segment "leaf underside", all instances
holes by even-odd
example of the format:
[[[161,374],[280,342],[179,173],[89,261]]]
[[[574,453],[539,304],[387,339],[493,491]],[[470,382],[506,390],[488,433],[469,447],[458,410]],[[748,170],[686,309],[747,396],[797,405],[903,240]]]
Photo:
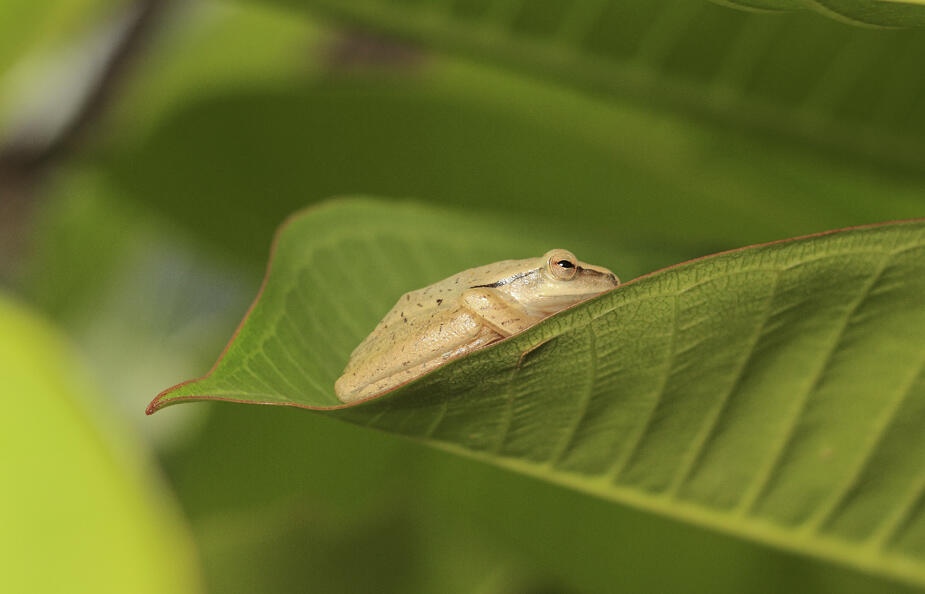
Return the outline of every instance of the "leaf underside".
[[[366,0],[347,2],[336,0],[268,0],[322,15],[352,28],[361,27],[420,43],[427,48],[454,52],[550,79],[621,101],[631,99],[746,129],[792,138],[831,150],[922,168],[923,111],[925,76],[919,58],[925,50],[925,38],[916,27],[925,26],[925,5],[871,0],[727,0],[720,2],[657,0],[536,0],[529,2]]]
[[[721,4],[747,9],[782,11],[805,9],[811,9],[823,15],[853,24],[900,27],[907,26],[922,26],[925,22],[925,7],[920,0],[713,0]]]
[[[580,490],[771,544],[925,585],[925,232],[925,221],[902,222],[850,229],[744,249],[695,260],[642,277],[550,318],[524,333],[446,365],[413,382],[364,403],[341,408],[332,389],[351,352],[403,292],[429,284],[465,268],[505,258],[528,257],[560,244],[560,238],[520,221],[501,224],[488,217],[464,216],[404,203],[345,198],[319,206],[291,219],[280,233],[264,290],[210,375],[165,391],[148,410],[189,399],[220,399],[301,406],[416,439]],[[620,248],[604,246],[580,257],[621,273]]]

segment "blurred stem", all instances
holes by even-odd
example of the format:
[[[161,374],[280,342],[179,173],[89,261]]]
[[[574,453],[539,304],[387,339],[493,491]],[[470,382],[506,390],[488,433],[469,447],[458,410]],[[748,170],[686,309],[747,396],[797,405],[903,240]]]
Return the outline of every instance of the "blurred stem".
[[[129,73],[161,20],[161,16],[172,0],[138,0],[128,11],[121,33],[115,40],[100,63],[95,82],[76,100],[78,104],[71,117],[50,140],[39,139],[24,129],[11,135],[0,147],[0,239],[0,274],[0,278],[8,276],[22,250],[22,243],[25,236],[22,227],[32,208],[32,196],[40,183],[55,164],[67,158],[94,130],[116,96],[120,86]]]

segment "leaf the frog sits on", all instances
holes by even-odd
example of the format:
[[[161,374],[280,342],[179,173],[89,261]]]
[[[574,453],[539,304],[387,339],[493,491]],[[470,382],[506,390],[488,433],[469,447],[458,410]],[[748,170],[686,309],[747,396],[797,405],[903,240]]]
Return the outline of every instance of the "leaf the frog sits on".
[[[570,306],[618,286],[619,280],[610,270],[580,262],[569,250],[555,249],[538,258],[502,261],[464,271],[427,287],[403,295],[367,338],[354,350],[342,375],[335,383],[336,396],[345,403],[359,401],[407,382],[455,358],[502,339],[522,332],[549,316]]]

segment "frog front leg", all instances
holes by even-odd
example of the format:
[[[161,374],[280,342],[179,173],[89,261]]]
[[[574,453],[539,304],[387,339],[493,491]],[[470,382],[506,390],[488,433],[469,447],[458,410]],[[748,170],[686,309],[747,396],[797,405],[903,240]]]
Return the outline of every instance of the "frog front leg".
[[[521,306],[490,288],[484,287],[479,287],[465,290],[460,297],[460,304],[478,318],[487,326],[504,337],[519,333],[539,322],[542,318],[532,316],[526,313]]]

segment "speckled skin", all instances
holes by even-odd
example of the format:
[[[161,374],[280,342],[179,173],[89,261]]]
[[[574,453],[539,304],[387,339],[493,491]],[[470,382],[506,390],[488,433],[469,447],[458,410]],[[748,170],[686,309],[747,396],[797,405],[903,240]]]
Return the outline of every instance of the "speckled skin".
[[[609,270],[580,262],[566,250],[552,250],[542,257],[519,260],[507,260],[467,270],[429,286],[403,295],[367,338],[354,350],[342,376],[335,382],[335,392],[341,401],[348,403],[364,399],[396,387],[455,358],[514,334],[520,333],[548,316],[574,304],[617,286],[620,280]],[[572,270],[553,269],[564,257],[575,265]],[[561,277],[574,274],[567,280]]]

